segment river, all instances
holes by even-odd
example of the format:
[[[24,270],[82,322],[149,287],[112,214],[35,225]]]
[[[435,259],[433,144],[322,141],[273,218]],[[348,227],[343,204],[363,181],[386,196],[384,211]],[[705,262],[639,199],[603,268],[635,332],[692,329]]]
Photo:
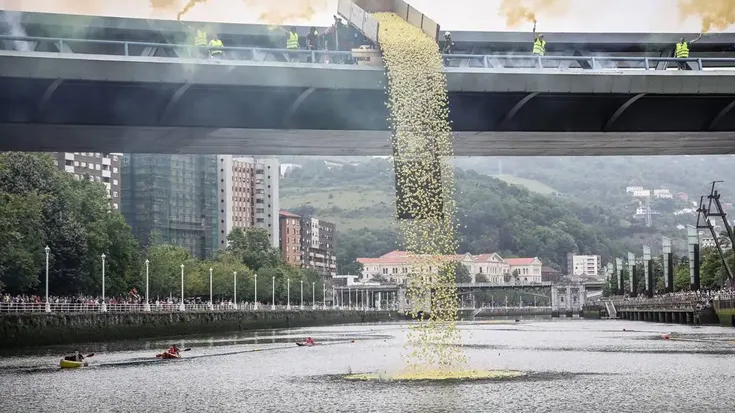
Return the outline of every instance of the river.
[[[473,369],[512,369],[530,373],[526,377],[503,381],[420,383],[351,382],[341,377],[350,372],[394,371],[401,368],[406,325],[393,323],[263,331],[204,337],[188,337],[176,339],[182,348],[190,347],[181,360],[156,360],[154,355],[175,340],[123,342],[76,346],[84,353],[96,352],[87,369],[59,370],[59,354],[75,348],[28,349],[0,355],[0,410],[7,412],[436,412],[734,412],[735,399],[735,331],[718,327],[695,327],[622,321],[532,320],[500,324],[492,322],[466,324],[461,327],[466,351]],[[323,344],[309,348],[292,344],[308,336]],[[671,332],[674,339],[665,340],[662,334]]]

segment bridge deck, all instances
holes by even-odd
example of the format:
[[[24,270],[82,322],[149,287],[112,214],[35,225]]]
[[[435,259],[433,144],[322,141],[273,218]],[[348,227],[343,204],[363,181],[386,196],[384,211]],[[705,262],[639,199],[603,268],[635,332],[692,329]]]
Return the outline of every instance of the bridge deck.
[[[254,155],[386,155],[390,154],[383,69],[359,66],[240,61],[213,62],[189,59],[2,51],[0,55],[0,150],[180,153],[248,153]],[[640,155],[735,153],[734,71],[633,71],[533,69],[449,68],[447,74],[452,122],[456,131],[455,152],[459,156],[506,155]]]

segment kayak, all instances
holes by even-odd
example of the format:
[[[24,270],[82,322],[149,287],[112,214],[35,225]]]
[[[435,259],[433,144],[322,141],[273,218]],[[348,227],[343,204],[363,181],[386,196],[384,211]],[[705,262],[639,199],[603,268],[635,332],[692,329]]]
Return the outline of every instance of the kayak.
[[[312,346],[316,344],[314,343],[312,344],[308,343],[304,343],[296,342],[296,345],[299,346]]]
[[[157,355],[156,356],[157,358],[168,359],[177,359],[181,357],[181,356],[176,354],[172,354],[168,352],[164,352]]]
[[[70,361],[65,359],[61,359],[60,363],[60,367],[63,369],[84,367],[88,366],[88,363],[84,361],[79,362],[77,361]]]

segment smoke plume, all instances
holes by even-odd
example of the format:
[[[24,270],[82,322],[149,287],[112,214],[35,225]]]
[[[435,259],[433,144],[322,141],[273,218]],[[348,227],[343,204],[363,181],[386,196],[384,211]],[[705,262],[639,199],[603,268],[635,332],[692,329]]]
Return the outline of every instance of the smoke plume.
[[[27,34],[21,22],[22,20],[22,13],[14,11],[4,11],[0,12],[0,16],[2,19],[2,33],[12,36],[19,37],[25,37]],[[30,49],[28,42],[22,41],[12,41],[15,50],[20,51],[29,51]]]
[[[525,22],[532,23],[536,22],[539,15],[546,15],[561,14],[565,13],[568,8],[568,0],[502,0],[500,7],[500,13],[505,17],[508,28],[515,28]]]
[[[263,9],[259,17],[260,21],[270,24],[279,25],[290,20],[308,20],[319,11],[326,9],[327,5],[327,0],[241,0],[249,7],[257,7]],[[181,21],[181,18],[199,3],[205,4],[210,0],[189,0],[177,16],[177,20]],[[172,6],[176,0],[150,0],[151,8],[158,9]]]
[[[701,18],[701,24],[702,32],[708,32],[713,29],[718,30],[723,30],[735,24],[735,0],[679,0],[679,12],[682,19],[695,16]]]

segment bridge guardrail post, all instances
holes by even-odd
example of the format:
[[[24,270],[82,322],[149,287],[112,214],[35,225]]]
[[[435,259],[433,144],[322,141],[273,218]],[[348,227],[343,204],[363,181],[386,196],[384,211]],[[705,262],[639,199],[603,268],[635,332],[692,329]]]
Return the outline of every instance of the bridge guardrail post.
[[[129,42],[125,41],[127,42],[124,42],[124,54],[125,56],[129,56]]]
[[[537,66],[539,69],[543,69],[543,65],[541,56],[539,55],[537,55]]]
[[[648,57],[645,57],[644,60],[644,64],[645,70],[649,70],[650,68],[650,62]]]
[[[483,55],[483,60],[482,58],[483,63],[483,67],[486,68],[488,68],[488,57],[487,55]]]
[[[58,39],[58,44],[57,44],[59,51],[59,53],[63,53],[63,46],[64,44],[63,39]]]
[[[698,70],[701,71],[703,70],[703,63],[702,58],[698,58],[697,61],[698,66]]]
[[[597,68],[597,61],[595,57],[591,57],[591,66],[592,70],[598,69]]]

